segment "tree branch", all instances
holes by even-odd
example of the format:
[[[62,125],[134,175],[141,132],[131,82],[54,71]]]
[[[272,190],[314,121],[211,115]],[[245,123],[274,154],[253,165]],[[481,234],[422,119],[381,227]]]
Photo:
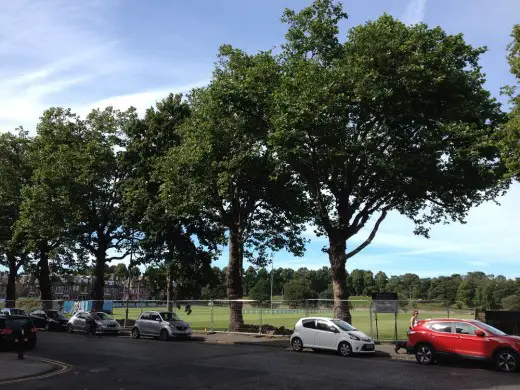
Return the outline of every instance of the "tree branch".
[[[388,210],[387,208],[383,209],[383,210],[381,215],[376,222],[368,238],[360,245],[354,250],[346,254],[346,259],[348,259],[361,251],[370,244],[376,235],[377,232],[380,225],[385,218],[386,218]]]
[[[124,254],[119,256],[115,256],[107,257],[106,260],[108,262],[115,260],[122,260],[129,255],[131,250],[129,248]]]

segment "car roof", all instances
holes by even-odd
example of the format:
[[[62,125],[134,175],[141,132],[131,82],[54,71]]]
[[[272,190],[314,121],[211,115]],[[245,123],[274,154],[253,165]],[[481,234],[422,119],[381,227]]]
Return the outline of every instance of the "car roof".
[[[433,321],[452,322],[476,322],[476,320],[472,319],[467,319],[449,318],[428,318],[430,319],[419,320],[422,321],[426,321],[430,322]]]
[[[329,317],[305,317],[303,318],[302,318],[298,321],[311,320],[329,320],[327,321],[337,320],[337,319]]]

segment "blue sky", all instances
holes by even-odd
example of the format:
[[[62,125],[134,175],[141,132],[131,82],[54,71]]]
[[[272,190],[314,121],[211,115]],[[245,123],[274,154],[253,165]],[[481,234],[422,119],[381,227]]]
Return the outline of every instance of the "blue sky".
[[[282,42],[285,27],[278,21],[285,7],[298,9],[310,3],[302,0],[266,0],[260,1],[226,0],[171,1],[167,0],[96,0],[80,1],[58,0],[19,0],[0,2],[0,131],[12,130],[20,124],[32,132],[44,108],[54,105],[66,106],[83,115],[92,108],[112,105],[123,110],[133,104],[140,112],[171,92],[181,92],[208,83],[219,44],[228,43],[249,51],[273,48]],[[453,224],[434,227],[430,240],[414,236],[412,223],[397,214],[390,214],[370,247],[349,261],[346,269],[363,268],[395,274],[414,272],[424,277],[477,270],[520,278],[520,258],[516,249],[520,216],[520,185],[515,184],[507,195],[500,199],[501,205],[485,204],[471,211],[466,225]],[[505,50],[513,24],[520,20],[519,0],[456,0],[371,0],[343,2],[350,17],[344,28],[377,18],[385,11],[409,24],[423,21],[431,26],[439,25],[450,33],[463,33],[470,44],[487,46],[489,50],[482,58],[481,64],[487,74],[487,87],[498,99],[500,87],[513,81],[505,59]],[[327,259],[320,249],[327,243],[309,233],[311,243],[304,258],[293,258],[284,252],[275,256],[275,266],[281,266],[317,268],[327,264]],[[351,249],[366,238],[366,230],[347,243]],[[226,265],[225,252],[216,265]]]

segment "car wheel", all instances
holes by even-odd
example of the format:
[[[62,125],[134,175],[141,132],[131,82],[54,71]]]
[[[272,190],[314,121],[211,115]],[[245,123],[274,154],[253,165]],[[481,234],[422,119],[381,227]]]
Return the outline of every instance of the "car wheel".
[[[435,351],[432,346],[431,346],[427,344],[418,345],[415,355],[418,362],[424,365],[429,365],[434,363],[435,359]]]
[[[497,370],[504,372],[514,372],[518,370],[519,366],[519,356],[514,352],[510,350],[504,349],[506,350],[501,350],[497,352],[494,356],[494,364]]]
[[[296,337],[292,339],[291,344],[293,350],[297,352],[302,352],[303,348],[303,344],[301,339],[297,337]]]
[[[138,328],[133,328],[131,334],[133,339],[139,339],[140,337],[140,333]]]
[[[168,336],[168,331],[166,329],[162,329],[164,330],[161,330],[160,335],[160,340],[163,341],[167,341],[169,337]]]
[[[347,342],[341,342],[338,347],[338,350],[341,355],[345,357],[347,357],[352,356],[353,352],[352,350],[352,346]]]
[[[74,331],[72,325],[69,324],[67,327],[67,332],[71,334],[75,332]]]

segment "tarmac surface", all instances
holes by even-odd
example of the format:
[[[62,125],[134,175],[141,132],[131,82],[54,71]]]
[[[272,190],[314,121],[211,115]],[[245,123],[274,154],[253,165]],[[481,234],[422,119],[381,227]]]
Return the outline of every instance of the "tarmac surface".
[[[0,384],[1,389],[108,389],[113,390],[126,389],[332,389],[446,389],[520,389],[520,375],[495,372],[483,364],[446,363],[425,367],[416,363],[412,356],[403,353],[393,359],[390,352],[382,352],[375,356],[343,358],[334,353],[320,352],[306,352],[298,353],[288,350],[287,340],[260,338],[245,336],[211,335],[187,340],[165,342],[144,339],[136,340],[126,337],[92,337],[80,334],[53,333],[39,332],[38,346],[30,353],[30,357],[49,359],[54,362],[63,362],[63,371],[48,377],[34,377],[22,382]],[[3,373],[5,355],[1,354],[0,369]],[[16,356],[11,354],[8,359],[16,366]],[[20,361],[19,371],[30,361]],[[392,346],[377,346],[391,352]]]

